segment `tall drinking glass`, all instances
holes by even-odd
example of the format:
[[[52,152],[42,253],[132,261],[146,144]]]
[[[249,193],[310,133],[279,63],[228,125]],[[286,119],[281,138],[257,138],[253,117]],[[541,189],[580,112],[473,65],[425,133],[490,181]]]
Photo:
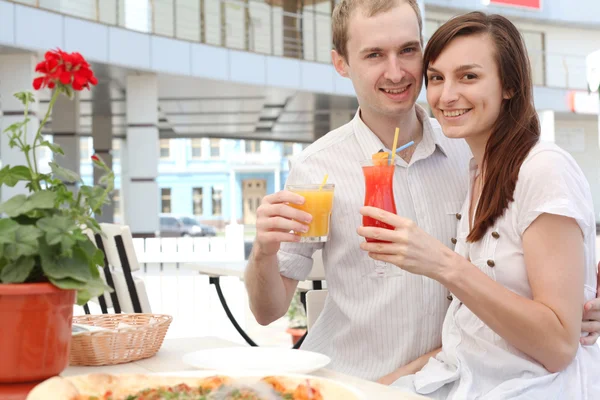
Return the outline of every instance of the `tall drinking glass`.
[[[394,214],[397,214],[393,191],[393,180],[395,168],[395,164],[389,165],[387,159],[364,160],[361,163],[365,180],[365,198],[364,205],[379,208]],[[402,275],[402,270],[391,264],[380,261],[374,261],[375,265],[375,271],[368,276],[380,277],[397,276]],[[370,227],[375,227],[393,230],[393,226],[367,216],[363,216],[363,226]],[[387,243],[389,242],[368,238],[366,242],[372,242]]]
[[[321,184],[304,184],[302,185],[287,185],[285,189],[303,196],[305,201],[302,205],[294,204],[288,204],[292,207],[306,212],[312,215],[312,221],[310,222],[308,232],[293,232],[300,237],[300,242],[305,243],[312,243],[327,242],[329,234],[330,219],[332,211],[335,185],[331,184],[319,185]]]

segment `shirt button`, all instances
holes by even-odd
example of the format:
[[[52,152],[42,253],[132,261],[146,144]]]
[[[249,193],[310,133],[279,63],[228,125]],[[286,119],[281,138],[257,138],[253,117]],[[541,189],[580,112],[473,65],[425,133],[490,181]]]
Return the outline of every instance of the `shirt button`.
[[[448,295],[447,298],[450,302],[451,301],[453,300],[453,296],[452,295]]]
[[[458,243],[457,242],[457,239],[455,238],[451,238],[451,242],[454,244]]]
[[[494,261],[490,259],[490,260],[487,261],[487,264],[488,266],[493,268],[494,266],[495,268],[495,263]]]
[[[459,220],[463,217],[462,216],[460,213],[456,213],[456,219]]]
[[[496,239],[498,239],[500,236],[498,232],[494,231],[493,233],[492,231],[492,237]]]

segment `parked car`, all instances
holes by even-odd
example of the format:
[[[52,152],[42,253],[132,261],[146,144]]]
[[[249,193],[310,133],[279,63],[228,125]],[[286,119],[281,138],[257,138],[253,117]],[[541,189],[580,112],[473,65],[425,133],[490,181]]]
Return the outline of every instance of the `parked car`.
[[[176,217],[168,215],[159,215],[159,222],[160,225],[159,230],[159,237],[179,237],[183,236],[183,225]]]
[[[160,220],[160,237],[183,237],[187,236],[192,237],[214,237],[217,233],[215,227],[205,224],[199,223],[194,217],[188,216],[179,216],[168,214],[162,214],[159,216]]]
[[[183,216],[178,218],[179,221],[182,225],[183,236],[201,236],[212,237],[216,236],[216,229],[212,226],[206,224],[202,224],[198,222],[194,217]]]

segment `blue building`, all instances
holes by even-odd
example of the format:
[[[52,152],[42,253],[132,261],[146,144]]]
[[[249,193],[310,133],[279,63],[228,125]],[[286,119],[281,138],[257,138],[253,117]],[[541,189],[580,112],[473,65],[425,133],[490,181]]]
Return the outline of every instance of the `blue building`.
[[[158,183],[159,195],[156,200],[162,213],[194,216],[200,221],[220,227],[234,219],[238,222],[247,225],[254,225],[256,217],[255,213],[264,195],[281,190],[288,174],[288,158],[300,152],[306,145],[301,143],[202,138],[198,139],[161,139]],[[113,139],[113,168],[116,174],[115,209],[115,221],[122,221],[122,208],[120,203],[121,171],[121,139]],[[91,157],[93,153],[92,137],[80,137],[81,176],[86,184],[93,184]]]

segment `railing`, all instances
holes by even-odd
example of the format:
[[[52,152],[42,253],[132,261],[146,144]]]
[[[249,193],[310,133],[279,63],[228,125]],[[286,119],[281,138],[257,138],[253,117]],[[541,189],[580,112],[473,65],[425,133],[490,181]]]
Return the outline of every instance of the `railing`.
[[[295,58],[330,64],[330,51],[332,47],[331,18],[333,0],[317,0],[308,5],[297,6],[301,2],[290,0],[95,0],[8,0],[15,2],[109,25],[172,38],[265,54]],[[586,89],[586,55],[529,51],[535,85],[571,89]]]
[[[157,35],[230,48],[280,56],[290,57],[326,63],[330,63],[330,51],[332,47],[331,30],[332,0],[322,0],[301,7],[297,1],[251,0],[8,0],[15,2],[105,24]]]

